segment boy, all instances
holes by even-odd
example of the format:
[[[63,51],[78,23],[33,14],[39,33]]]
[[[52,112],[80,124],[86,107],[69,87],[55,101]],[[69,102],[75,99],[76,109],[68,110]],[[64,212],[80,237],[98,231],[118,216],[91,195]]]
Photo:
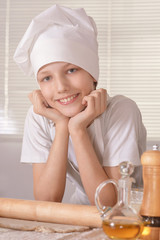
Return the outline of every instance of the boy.
[[[75,186],[75,191],[69,202],[80,204],[94,204],[94,199],[95,191],[98,185],[105,180],[110,179],[119,179],[118,164],[123,161],[130,161],[136,166],[135,177],[139,185],[141,181],[140,156],[145,149],[146,137],[146,132],[142,122],[141,115],[135,103],[131,100],[122,96],[117,96],[110,98],[107,94],[105,89],[96,89],[99,73],[98,54],[97,33],[96,26],[92,18],[88,16],[83,9],[72,9],[55,5],[42,13],[33,20],[18,46],[13,58],[26,74],[30,75],[34,73],[39,85],[40,90],[34,90],[29,96],[33,105],[29,110],[25,124],[21,161],[33,163],[34,193],[35,199],[51,201],[62,201],[65,188],[66,176]],[[116,194],[113,186],[109,185],[101,195],[102,202],[113,207],[116,201]]]

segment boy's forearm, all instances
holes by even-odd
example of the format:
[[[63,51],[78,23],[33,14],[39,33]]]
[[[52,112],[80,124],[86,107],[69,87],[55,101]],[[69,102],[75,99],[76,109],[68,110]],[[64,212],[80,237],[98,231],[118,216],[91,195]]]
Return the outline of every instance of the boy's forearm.
[[[35,190],[35,195],[39,198],[43,198],[40,200],[56,201],[60,202],[62,200],[65,188],[66,178],[67,165],[68,147],[68,140],[69,138],[68,129],[60,128],[56,128],[56,132],[54,141],[50,150],[50,153],[48,159],[36,185]]]
[[[91,204],[93,205],[95,204],[94,199],[96,189],[99,184],[104,181],[108,179],[108,177],[106,173],[100,163],[97,157],[93,147],[90,140],[87,130],[80,130],[79,128],[79,130],[73,133],[72,131],[71,135],[77,160],[81,177],[81,179],[87,195],[89,199]],[[109,184],[105,192],[104,190],[102,196],[101,194],[101,199],[104,204],[109,205],[114,205],[116,201],[116,196],[114,188],[111,183]]]

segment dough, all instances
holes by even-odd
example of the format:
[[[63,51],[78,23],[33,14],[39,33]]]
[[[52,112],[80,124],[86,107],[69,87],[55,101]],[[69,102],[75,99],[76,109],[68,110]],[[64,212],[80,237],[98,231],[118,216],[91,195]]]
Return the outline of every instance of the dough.
[[[0,227],[5,228],[13,229],[16,230],[29,231],[33,231],[47,233],[54,233],[52,232],[59,233],[63,233],[78,232],[82,232],[91,229],[90,227],[84,226],[78,226],[62,224],[49,223],[43,222],[32,221],[15,219],[7,218],[0,218]]]

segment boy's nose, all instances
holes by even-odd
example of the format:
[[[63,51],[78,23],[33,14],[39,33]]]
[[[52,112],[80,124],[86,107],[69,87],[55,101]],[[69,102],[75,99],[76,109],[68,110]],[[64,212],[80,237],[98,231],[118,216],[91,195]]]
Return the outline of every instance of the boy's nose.
[[[69,89],[69,85],[68,84],[67,79],[61,76],[62,77],[57,77],[56,80],[56,88],[59,93],[62,92],[64,92],[68,90]]]

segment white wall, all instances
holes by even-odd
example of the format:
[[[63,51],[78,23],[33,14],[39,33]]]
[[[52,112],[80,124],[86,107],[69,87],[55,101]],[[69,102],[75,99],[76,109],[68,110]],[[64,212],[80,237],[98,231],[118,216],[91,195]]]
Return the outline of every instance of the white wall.
[[[1,155],[0,160],[0,197],[16,198],[25,199],[33,199],[33,195],[32,191],[33,187],[32,180],[32,169],[31,165],[25,164],[20,164],[21,142],[20,140],[14,141],[13,140],[9,141],[5,140],[4,142],[0,142],[0,151]]]
[[[7,198],[28,199],[34,199],[33,194],[33,187],[32,166],[29,164],[20,163],[21,145],[22,145],[21,140],[4,140],[3,143],[1,138],[0,143],[0,197]],[[68,202],[69,197],[73,191],[74,187],[70,184],[69,184],[67,180],[65,195],[64,196],[63,202]]]
[[[9,198],[30,199],[34,199],[33,194],[33,185],[32,170],[32,166],[28,164],[24,164],[20,163],[20,162],[21,144],[22,146],[21,140],[3,140],[3,142],[1,138],[0,143],[0,197]],[[69,197],[73,191],[74,187],[68,182],[67,181],[66,189],[64,197],[63,202],[68,202]],[[152,147],[153,143],[149,143],[147,147],[147,149],[152,149]]]

